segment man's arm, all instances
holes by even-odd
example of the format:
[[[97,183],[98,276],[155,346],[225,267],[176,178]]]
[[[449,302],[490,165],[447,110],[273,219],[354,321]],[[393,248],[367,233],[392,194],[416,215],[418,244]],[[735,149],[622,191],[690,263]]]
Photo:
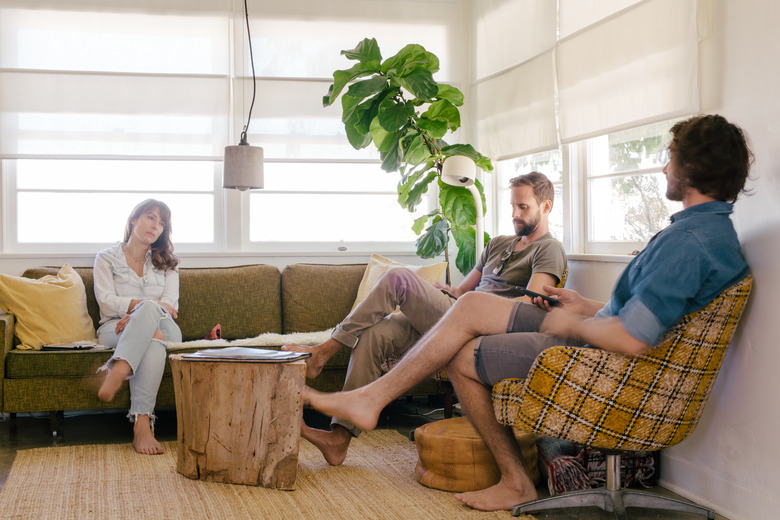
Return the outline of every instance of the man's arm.
[[[590,344],[609,351],[635,356],[643,354],[652,347],[643,341],[637,339],[628,332],[617,317],[601,318],[588,318],[570,313],[562,309],[552,309],[545,318],[540,329],[541,332],[565,338],[578,338]]]
[[[475,289],[480,283],[482,275],[481,270],[473,269],[465,278],[458,287],[453,288],[445,284],[438,283],[433,285],[438,288],[444,289],[457,298],[466,293]]]
[[[547,295],[551,295],[553,294],[546,291],[545,287],[555,286],[558,281],[552,274],[538,272],[532,275],[526,287],[529,290],[538,293]],[[528,303],[533,303],[532,299],[527,296],[522,296],[514,299]]]

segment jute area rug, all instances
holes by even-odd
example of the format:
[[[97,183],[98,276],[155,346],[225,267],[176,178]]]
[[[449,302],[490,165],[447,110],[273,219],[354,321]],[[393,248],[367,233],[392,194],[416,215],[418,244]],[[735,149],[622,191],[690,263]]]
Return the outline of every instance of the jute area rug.
[[[0,519],[134,519],[157,520],[197,519],[335,519],[378,519],[421,520],[463,518],[510,519],[509,511],[487,513],[472,510],[458,502],[451,493],[424,487],[415,480],[413,472],[417,457],[416,445],[393,430],[377,430],[365,433],[352,442],[346,461],[342,466],[331,467],[324,461],[316,448],[303,439],[300,443],[299,465],[295,491],[285,491],[188,479],[176,471],[176,442],[164,442],[165,454],[157,456],[144,456],[135,453],[130,445],[96,445],[38,448],[18,452],[6,483],[0,490]]]

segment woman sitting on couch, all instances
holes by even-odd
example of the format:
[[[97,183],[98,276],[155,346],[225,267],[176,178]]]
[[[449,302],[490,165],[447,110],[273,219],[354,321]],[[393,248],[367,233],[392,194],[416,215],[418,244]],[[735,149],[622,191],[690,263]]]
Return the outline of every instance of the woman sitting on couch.
[[[123,242],[97,253],[94,265],[94,288],[101,315],[100,326],[97,332],[99,344],[117,348],[112,358],[99,370],[108,372],[97,395],[105,402],[113,400],[125,379],[129,379],[131,403],[128,416],[134,424],[134,448],[141,454],[161,454],[164,450],[154,436],[154,407],[164,368],[167,347],[165,341],[180,342],[182,338],[180,329],[174,320],[178,315],[179,276],[177,266],[179,262],[170,239],[171,227],[171,212],[167,205],[154,199],[149,199],[137,205],[128,218]]]

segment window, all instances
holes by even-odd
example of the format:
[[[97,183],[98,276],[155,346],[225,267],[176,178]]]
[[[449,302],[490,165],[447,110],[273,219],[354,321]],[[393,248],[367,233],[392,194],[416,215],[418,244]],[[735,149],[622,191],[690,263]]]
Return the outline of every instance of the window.
[[[499,234],[510,234],[514,232],[509,214],[509,181],[512,177],[533,171],[538,171],[548,176],[555,186],[555,200],[549,220],[551,234],[563,243],[569,253],[628,254],[643,247],[652,236],[668,225],[670,215],[682,209],[682,203],[668,201],[665,196],[666,182],[662,170],[667,160],[667,147],[671,136],[669,130],[675,121],[665,121],[565,145],[560,149],[537,153],[498,162],[494,179],[497,203],[493,214]]]
[[[179,0],[102,2],[96,7],[79,0],[43,0],[32,7],[26,0],[7,0],[0,9],[0,137],[2,231],[0,253],[89,252],[120,239],[127,215],[135,204],[148,197],[163,199],[172,209],[176,251],[328,251],[347,243],[351,249],[371,250],[375,243],[391,242],[390,249],[414,252],[413,216],[396,204],[398,175],[382,172],[375,149],[351,150],[341,120],[340,107],[321,107],[334,70],[352,66],[340,53],[367,37],[376,37],[386,58],[413,40],[438,55],[443,65],[436,79],[455,84],[465,82],[468,42],[452,35],[463,33],[466,0],[422,0],[408,10],[383,0],[367,0],[350,4],[304,0],[283,4],[248,0],[258,92],[247,137],[251,144],[264,147],[266,189],[241,195],[221,189],[223,146],[237,143],[249,108],[253,88],[242,1],[202,2]],[[425,200],[417,214],[429,211]]]
[[[215,212],[214,184],[216,167],[213,163],[192,161],[48,160],[24,159],[6,162],[14,168],[15,217],[7,230],[11,240],[32,251],[41,250],[45,251],[49,244],[69,244],[68,249],[75,251],[95,251],[95,245],[115,242],[121,239],[127,217],[138,202],[147,198],[154,198],[165,201],[172,211],[172,235],[177,243],[192,243],[204,248],[215,241],[213,220]]]
[[[549,217],[549,226],[551,234],[560,241],[564,241],[563,209],[566,204],[564,200],[563,179],[563,171],[560,150],[553,150],[498,162],[496,170],[497,195],[497,213],[496,217],[498,234],[502,235],[515,234],[511,218],[510,193],[509,182],[511,178],[533,171],[537,171],[546,175],[554,185],[555,191],[555,198],[552,211]]]
[[[378,163],[335,163],[317,162],[312,163],[269,163],[265,165],[265,188],[250,193],[250,241],[261,243],[265,249],[279,248],[290,242],[306,242],[309,249],[332,250],[351,242],[387,242],[412,243],[416,238],[411,229],[414,218],[428,212],[424,206],[413,215],[397,204],[397,175],[381,171]]]
[[[673,213],[682,209],[682,203],[668,201],[665,196],[666,182],[662,170],[667,160],[667,146],[671,136],[669,130],[675,121],[667,121],[594,138],[578,144],[572,148],[584,147],[584,153],[579,155],[582,159],[573,163],[582,170],[579,175],[583,189],[580,193],[585,225],[580,227],[583,233],[584,252],[626,254],[643,247],[651,237],[669,224],[668,217]]]

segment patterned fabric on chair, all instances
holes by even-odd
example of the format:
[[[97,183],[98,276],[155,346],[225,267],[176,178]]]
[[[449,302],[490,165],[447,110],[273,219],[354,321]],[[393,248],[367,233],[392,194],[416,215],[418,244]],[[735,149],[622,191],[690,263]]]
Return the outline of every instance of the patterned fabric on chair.
[[[561,346],[547,349],[538,356],[526,379],[509,379],[498,382],[492,389],[494,409],[499,422],[520,430],[555,437],[606,450],[658,450],[672,446],[684,440],[696,427],[746,304],[752,285],[752,275],[748,276],[725,290],[707,306],[682,318],[666,333],[661,342],[645,355],[634,357],[598,349]],[[620,491],[619,474],[608,479],[607,488],[569,493],[516,507],[514,514],[553,508],[592,505],[615,511],[617,518],[625,518],[624,505],[689,511],[715,517],[713,512],[701,507],[639,491]],[[610,454],[607,467],[620,468],[619,454]]]

